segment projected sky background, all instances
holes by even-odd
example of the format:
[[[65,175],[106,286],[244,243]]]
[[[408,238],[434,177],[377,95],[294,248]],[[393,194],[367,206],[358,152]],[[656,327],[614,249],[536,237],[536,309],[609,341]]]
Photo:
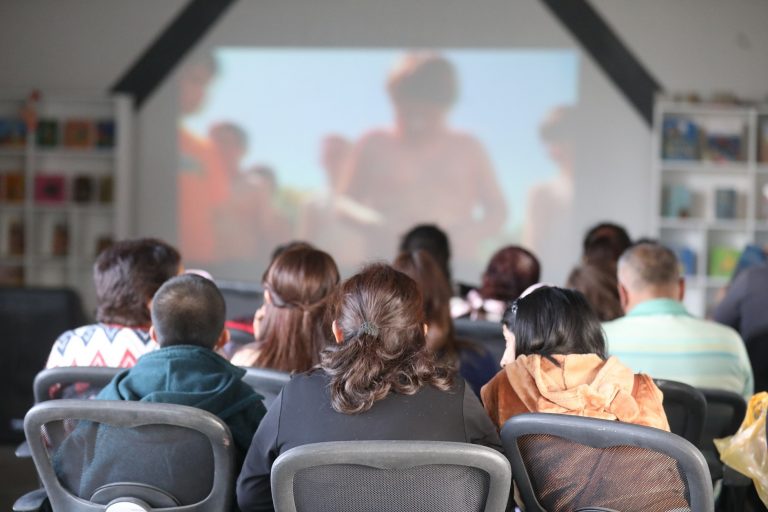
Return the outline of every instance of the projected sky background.
[[[405,52],[401,49],[268,49],[224,47],[214,50],[217,70],[207,89],[206,99],[199,111],[180,120],[181,129],[203,140],[209,137],[212,126],[222,122],[232,123],[243,129],[249,139],[241,167],[266,166],[274,170],[283,208],[292,209],[296,203],[284,198],[306,197],[329,190],[329,184],[321,162],[321,141],[329,135],[339,135],[353,142],[373,128],[393,126],[393,108],[385,86],[390,71]],[[449,49],[440,51],[455,67],[459,85],[459,97],[448,118],[451,127],[471,134],[485,147],[507,206],[507,216],[502,232],[483,245],[458,271],[475,280],[492,249],[506,243],[518,241],[525,218],[527,194],[534,185],[550,179],[558,173],[557,165],[548,154],[540,133],[541,124],[554,109],[578,103],[578,53],[573,50],[487,50]],[[246,252],[235,257],[215,256],[215,262],[245,258],[265,263],[273,247],[261,246],[254,255]],[[359,254],[367,258],[392,258],[395,247],[388,254]],[[289,232],[284,239],[294,239],[296,232]]]

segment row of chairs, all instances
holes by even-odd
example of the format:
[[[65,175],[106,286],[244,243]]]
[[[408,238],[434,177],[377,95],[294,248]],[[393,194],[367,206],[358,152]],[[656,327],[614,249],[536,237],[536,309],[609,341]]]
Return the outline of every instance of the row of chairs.
[[[523,414],[508,420],[500,434],[508,457],[489,448],[461,443],[400,441],[356,441],[313,444],[291,449],[276,460],[271,477],[272,494],[277,512],[414,511],[500,512],[507,509],[513,480],[526,511],[591,511],[596,510],[713,512],[714,506],[708,464],[696,447],[678,436],[652,428],[589,418],[549,414]],[[134,510],[194,511],[199,512],[228,510],[233,496],[234,454],[231,435],[225,424],[208,412],[179,405],[79,400],[46,401],[32,408],[25,418],[25,432],[44,490],[19,499],[13,509],[18,512],[41,511],[42,497],[47,496],[53,509],[75,512],[110,511],[130,503]],[[137,429],[157,425],[199,432],[210,449],[201,446],[200,453],[210,453],[210,460],[202,466],[213,468],[209,475],[188,471],[190,454],[186,449],[178,463],[178,479],[167,489],[154,482],[122,480],[103,482],[86,500],[73,495],[55,475],[48,430],[52,424],[77,420],[103,424],[122,429]],[[174,493],[174,486],[195,484],[181,480],[198,479],[206,492],[198,502],[186,503]],[[136,458],[118,456],[107,461],[111,474],[119,473],[120,463],[132,464]],[[152,453],[167,463],[168,454],[158,450]],[[179,443],[180,436],[174,433],[167,438]],[[157,461],[144,459],[143,464],[151,465]]]

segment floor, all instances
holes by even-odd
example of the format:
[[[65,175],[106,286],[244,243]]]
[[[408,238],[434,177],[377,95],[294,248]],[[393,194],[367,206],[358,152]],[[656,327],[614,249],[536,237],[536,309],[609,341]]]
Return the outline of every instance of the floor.
[[[0,511],[8,511],[12,510],[12,506],[16,499],[27,492],[38,488],[38,483],[35,469],[31,458],[25,459],[17,459],[14,454],[15,446],[11,445],[0,445]]]

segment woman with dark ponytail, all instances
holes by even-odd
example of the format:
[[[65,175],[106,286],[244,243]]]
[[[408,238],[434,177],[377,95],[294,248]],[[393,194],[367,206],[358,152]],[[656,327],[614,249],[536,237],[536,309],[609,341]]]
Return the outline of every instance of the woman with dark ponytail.
[[[493,425],[474,394],[449,366],[438,363],[425,345],[426,328],[420,290],[412,279],[386,265],[379,264],[368,267],[342,284],[331,302],[332,334],[337,344],[325,350],[321,357],[320,368],[294,377],[285,387],[262,421],[250,447],[237,484],[238,503],[242,511],[271,510],[270,475],[271,465],[280,454],[296,446],[325,441],[362,440],[433,440],[477,443],[500,449],[500,441]]]

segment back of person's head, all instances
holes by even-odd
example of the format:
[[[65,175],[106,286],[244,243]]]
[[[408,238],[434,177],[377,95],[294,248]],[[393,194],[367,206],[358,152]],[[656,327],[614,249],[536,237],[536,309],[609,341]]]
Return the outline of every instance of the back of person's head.
[[[274,248],[271,254],[270,262],[274,262],[277,257],[284,252],[291,249],[302,248],[314,248],[310,243],[300,240],[294,240],[279,245]]]
[[[142,239],[118,241],[101,252],[94,263],[93,272],[97,305],[96,318],[98,322],[134,327],[150,325],[150,313],[148,305],[154,294],[163,283],[180,272],[181,258],[178,251],[163,241],[148,238]]]
[[[657,297],[680,299],[681,278],[678,259],[673,251],[660,244],[652,242],[644,242],[633,245],[622,254],[618,263],[618,279],[621,286],[620,293],[630,294],[628,300],[632,300],[632,296],[648,298]]]
[[[620,301],[615,265],[608,268],[590,263],[582,263],[571,271],[565,287],[581,292],[585,297],[601,321],[610,321],[622,316],[624,314]]]
[[[503,301],[508,301],[516,299],[529,287],[539,282],[540,278],[540,265],[536,256],[529,251],[519,246],[507,246],[497,251],[490,260],[482,277],[482,284],[478,291],[484,299],[493,299]]]
[[[458,95],[458,81],[454,66],[446,58],[436,54],[425,52],[415,52],[407,55],[402,59],[391,73],[387,83],[388,91],[394,104],[409,103],[426,103],[448,108],[455,103]]]
[[[160,287],[153,298],[151,307],[152,325],[157,341],[162,348],[177,345],[194,345],[210,349],[214,349],[224,330],[225,314],[225,301],[217,286],[211,281],[201,276],[192,274],[185,274],[170,279]]]
[[[586,299],[580,292],[554,287],[544,286],[513,302],[506,308],[501,324],[515,336],[515,356],[538,354],[556,363],[552,356],[557,355],[582,354],[596,354],[602,358],[606,358],[605,340],[599,319],[588,303]]]
[[[424,328],[425,324],[421,293],[416,282],[404,274],[384,264],[373,264],[344,282],[339,289],[331,312],[338,346],[324,351],[321,365],[331,378],[331,404],[336,411],[349,414],[364,412],[372,407],[375,402],[384,398],[391,392],[410,395],[416,393],[423,385],[431,385],[443,390],[451,389],[454,374],[450,368],[440,365],[426,348]]]
[[[596,225],[589,229],[586,234],[583,241],[583,251],[582,260],[587,263],[597,264],[616,263],[623,252],[633,244],[626,229],[617,224],[607,222],[603,222]]]
[[[407,275],[417,283],[422,294],[425,318],[429,328],[427,336],[427,345],[430,350],[436,351],[444,349],[451,351],[455,350],[454,330],[450,312],[450,302],[452,294],[451,286],[438,265],[428,252],[421,250],[409,252],[402,252],[393,263],[393,268]]]
[[[303,245],[282,252],[270,265],[264,276],[265,297],[264,316],[257,335],[261,345],[257,362],[258,366],[272,368],[284,371],[305,371],[319,362],[320,352],[330,337],[330,327],[326,315],[329,297],[338,285],[340,278],[337,266],[331,256],[322,251]]]
[[[429,253],[438,265],[450,284],[451,281],[450,261],[451,255],[449,238],[446,233],[437,226],[432,224],[422,224],[414,227],[403,236],[399,248],[400,252],[411,252],[419,250],[423,250]]]

